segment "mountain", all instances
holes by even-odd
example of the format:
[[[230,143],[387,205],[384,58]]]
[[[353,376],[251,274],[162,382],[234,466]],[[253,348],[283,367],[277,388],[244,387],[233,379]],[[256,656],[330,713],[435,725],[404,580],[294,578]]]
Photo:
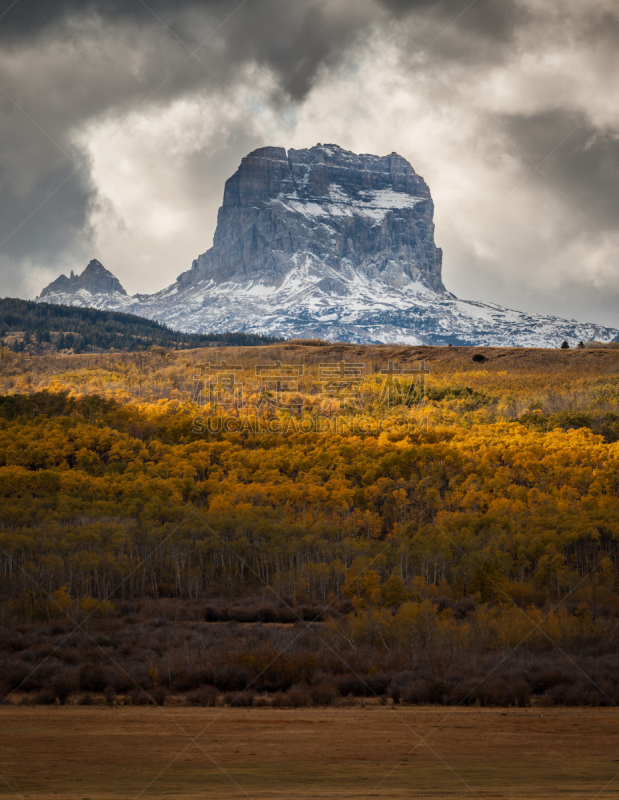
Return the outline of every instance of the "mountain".
[[[119,280],[97,260],[93,258],[79,277],[71,271],[69,279],[63,274],[44,289],[38,299],[42,300],[61,295],[74,297],[78,300],[88,300],[94,295],[101,295],[107,297],[109,302],[122,302],[128,295]],[[83,303],[76,302],[71,305],[83,305]]]
[[[227,180],[212,247],[169,287],[153,295],[127,296],[119,282],[98,262],[91,262],[81,276],[61,277],[45,288],[40,297],[48,302],[118,309],[158,320],[173,328],[184,332],[241,331],[286,337],[316,337],[339,341],[535,346],[559,346],[564,339],[574,345],[581,340],[619,340],[619,330],[541,315],[513,311],[494,304],[460,300],[444,288],[441,274],[442,252],[434,243],[433,204],[428,186],[407,161],[396,153],[384,157],[354,154],[335,145],[318,145],[306,150],[263,147],[244,157],[237,172]]]
[[[276,290],[293,282],[304,283],[309,278],[313,291],[346,295],[350,290],[350,281],[360,278],[368,282],[379,281],[396,291],[417,284],[445,294],[441,278],[441,251],[434,245],[433,206],[428,187],[406,160],[394,153],[386,157],[356,155],[332,146],[319,146],[310,150],[290,150],[274,147],[262,148],[244,158],[238,171],[227,181],[212,248],[195,261],[190,272],[181,276],[181,285],[202,285],[206,279],[216,286],[261,286]]]

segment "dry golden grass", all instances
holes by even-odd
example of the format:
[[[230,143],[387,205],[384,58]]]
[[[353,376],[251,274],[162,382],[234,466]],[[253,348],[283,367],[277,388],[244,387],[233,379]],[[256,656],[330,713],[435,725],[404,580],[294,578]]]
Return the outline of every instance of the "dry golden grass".
[[[64,389],[80,394],[98,394],[123,400],[151,401],[161,399],[188,400],[195,390],[194,365],[200,363],[242,364],[246,370],[243,379],[250,386],[256,365],[272,363],[277,360],[305,365],[305,377],[301,381],[300,392],[316,393],[320,363],[343,361],[364,363],[366,378],[382,379],[377,373],[391,361],[405,365],[415,365],[419,361],[425,361],[430,371],[428,386],[465,385],[493,393],[523,396],[524,404],[549,390],[563,392],[581,391],[583,384],[619,376],[619,349],[573,349],[438,347],[418,347],[394,345],[360,345],[339,343],[315,346],[285,343],[271,346],[206,348],[176,352],[159,349],[143,353],[117,353],[29,357],[21,355],[0,362],[0,394],[25,393],[44,390],[57,391]],[[487,359],[481,363],[471,360],[477,352]]]
[[[619,769],[619,715],[616,709],[445,709],[425,707],[281,710],[263,709],[229,709],[58,707],[8,707],[0,708],[0,795],[39,799],[57,797],[75,800],[150,797],[183,800],[191,798],[266,798],[296,800],[315,798],[463,798],[590,798],[613,795],[619,791]],[[189,737],[197,737],[198,747]]]
[[[241,360],[249,366],[276,360],[301,362],[310,365],[341,360],[359,360],[366,363],[368,370],[384,368],[389,360],[401,363],[409,363],[424,360],[436,371],[448,373],[458,372],[497,371],[530,371],[541,370],[552,373],[580,371],[615,374],[619,373],[619,349],[573,349],[569,350],[533,348],[465,347],[381,345],[362,345],[338,343],[321,346],[306,346],[290,343],[286,344],[255,347],[236,347],[206,348],[178,353],[177,358],[187,361],[209,361],[214,363],[223,359],[228,361]],[[472,356],[477,353],[483,354],[487,360],[481,364],[472,361]],[[73,356],[66,358],[83,359],[89,356]]]
[[[560,369],[591,366],[597,369],[619,371],[619,349],[572,349],[568,350],[537,348],[415,346],[391,345],[365,345],[338,343],[314,346],[291,343],[250,347],[222,347],[180,351],[169,351],[172,359],[190,363],[199,361],[242,360],[249,365],[277,359],[301,361],[308,364],[330,361],[360,359],[370,364],[394,360],[406,363],[421,360],[443,365],[451,370],[460,368],[471,369],[528,369],[541,368]],[[20,364],[25,368],[33,368],[41,362],[52,364],[58,371],[96,366],[98,362],[130,360],[156,361],[161,357],[156,353],[147,352],[142,354],[114,353],[31,357],[21,357]],[[472,362],[472,355],[482,353],[488,359],[482,365]]]

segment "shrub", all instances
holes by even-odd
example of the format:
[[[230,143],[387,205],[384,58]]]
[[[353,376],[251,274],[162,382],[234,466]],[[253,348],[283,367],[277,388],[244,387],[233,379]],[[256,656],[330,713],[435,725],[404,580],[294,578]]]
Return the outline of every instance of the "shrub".
[[[294,608],[286,605],[283,605],[278,608],[279,619],[280,623],[293,623],[298,621],[299,617],[298,613],[296,612]]]
[[[491,678],[483,682],[478,688],[475,693],[482,705],[487,706],[497,706],[506,707],[510,705],[511,697],[506,682],[502,679],[493,675]]]
[[[561,684],[570,683],[569,679],[565,672],[561,670],[550,668],[539,668],[536,670],[532,670],[528,677],[529,682],[535,694],[542,694],[552,688]]]
[[[165,704],[167,696],[167,690],[162,686],[156,686],[153,690],[149,692],[150,696],[155,704],[159,706],[163,706]]]
[[[256,621],[253,609],[247,608],[243,606],[235,606],[228,609],[227,614],[227,618],[232,621],[244,623],[252,622]]]
[[[267,707],[271,706],[271,702],[267,694],[257,695],[254,699],[254,707]]]
[[[357,706],[357,701],[355,697],[351,695],[348,696],[340,700],[340,704],[345,707],[353,707]]]
[[[391,683],[391,676],[383,673],[379,674],[369,675],[364,678],[366,686],[365,696],[381,696],[385,694]]]
[[[42,688],[43,682],[43,672],[39,669],[33,671],[32,667],[23,661],[18,661],[14,663],[3,665],[3,678],[12,690],[29,691],[36,690]]]
[[[148,693],[141,689],[135,688],[131,693],[132,705],[150,705],[152,702],[151,697]]]
[[[20,698],[19,705],[30,706],[34,705],[34,698],[28,695],[24,695],[21,699]]]
[[[251,681],[251,677],[249,672],[246,668],[237,666],[233,664],[227,664],[213,671],[212,682],[220,691],[241,691],[245,689]]]
[[[335,684],[340,693],[344,696],[352,695],[360,697],[370,697],[379,696],[385,693],[389,687],[391,682],[391,676],[384,673],[379,674],[358,676],[359,675],[343,675],[335,677]]]
[[[324,620],[324,611],[320,608],[309,606],[300,606],[297,610],[298,617],[300,617],[303,621],[312,622],[319,622]]]
[[[193,690],[199,691],[202,686],[208,685],[210,676],[208,674],[204,669],[193,669],[189,668],[188,670],[175,677],[173,682],[175,689],[181,692],[185,692]]]
[[[187,696],[187,704],[194,706],[212,707],[216,705],[218,694],[215,687],[206,685]]]
[[[312,701],[312,696],[309,688],[305,685],[295,685],[286,692],[276,692],[272,697],[272,707],[281,708],[287,707],[292,708],[306,707],[310,705]]]
[[[256,608],[254,614],[256,622],[257,621],[265,623],[276,623],[281,621],[281,616],[277,609],[272,606],[264,605]]]
[[[51,683],[51,688],[61,705],[65,704],[71,693],[77,689],[78,681],[74,671],[64,670],[54,677]]]
[[[510,699],[511,704],[520,707],[524,707],[530,704],[531,687],[528,682],[519,676],[510,679],[507,683],[507,689]]]
[[[313,704],[319,706],[327,706],[332,704],[335,699],[339,697],[339,693],[333,683],[328,681],[323,681],[311,688],[310,693],[311,699]]]
[[[282,708],[288,706],[288,702],[287,693],[281,692],[277,692],[272,695],[271,706],[274,708]]]
[[[225,698],[226,704],[231,707],[251,707],[254,703],[255,693],[252,691],[243,691],[239,692],[234,692],[226,693]]]
[[[286,694],[287,704],[291,707],[296,708],[309,706],[311,704],[312,698],[309,688],[305,685],[296,685],[291,687]]]
[[[44,688],[35,695],[35,704],[50,705],[55,703],[57,698],[56,694],[54,690],[50,688]]]
[[[335,677],[335,684],[342,696],[354,695],[359,696],[365,695],[368,691],[367,684],[359,677],[355,675],[348,674]]]
[[[124,692],[128,692],[135,686],[135,682],[127,671],[117,671],[109,675],[109,686],[114,689],[116,693]]]
[[[207,606],[204,611],[204,622],[217,622],[224,621],[227,617],[226,613],[220,609],[212,606]]]
[[[81,668],[79,676],[79,684],[81,689],[85,691],[100,692],[104,691],[109,682],[109,677],[106,671],[101,665],[94,663],[87,663]]]
[[[401,696],[402,703],[411,704],[426,704],[430,702],[430,697],[431,687],[429,681],[421,680],[416,680],[406,686],[403,690]]]

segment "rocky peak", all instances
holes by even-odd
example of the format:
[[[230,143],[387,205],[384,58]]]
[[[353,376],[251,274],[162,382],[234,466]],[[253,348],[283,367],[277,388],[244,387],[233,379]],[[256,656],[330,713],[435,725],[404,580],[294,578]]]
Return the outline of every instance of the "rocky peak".
[[[117,293],[126,297],[126,292],[117,278],[97,260],[93,258],[79,276],[74,274],[72,269],[68,279],[64,273],[43,289],[38,299],[42,299],[49,295],[64,294],[75,294],[83,290],[95,295]]]
[[[434,243],[433,206],[428,186],[404,158],[395,153],[386,156],[358,155],[333,144],[319,145],[308,149],[298,150],[264,146],[243,158],[237,172],[227,181],[212,248],[193,262],[191,271],[182,275],[179,280],[181,287],[211,279],[216,284],[251,280],[267,286],[278,287],[301,271],[306,275],[329,274],[329,289],[350,294],[350,282],[359,276],[401,288],[420,286],[445,293],[441,275],[442,252]]]

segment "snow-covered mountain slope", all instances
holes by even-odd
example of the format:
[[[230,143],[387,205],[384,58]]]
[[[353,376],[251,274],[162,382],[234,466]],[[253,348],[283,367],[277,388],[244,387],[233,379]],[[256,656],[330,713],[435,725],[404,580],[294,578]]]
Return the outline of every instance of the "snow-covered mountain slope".
[[[332,144],[304,150],[264,147],[244,158],[238,171],[227,182],[212,248],[195,260],[173,285],[153,295],[127,296],[114,276],[94,261],[81,276],[61,277],[42,292],[41,301],[119,310],[155,319],[183,332],[242,331],[290,337],[316,337],[339,341],[532,346],[559,346],[564,339],[573,345],[582,340],[619,340],[619,330],[505,309],[497,305],[459,300],[446,290],[441,279],[441,250],[434,245],[433,205],[427,185],[406,160],[396,154],[384,157],[352,154]]]

